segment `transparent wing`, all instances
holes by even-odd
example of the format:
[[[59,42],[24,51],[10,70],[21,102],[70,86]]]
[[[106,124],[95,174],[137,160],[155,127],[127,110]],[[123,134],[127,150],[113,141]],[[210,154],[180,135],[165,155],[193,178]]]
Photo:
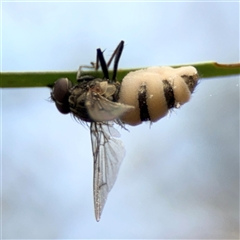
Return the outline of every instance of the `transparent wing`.
[[[117,130],[113,127],[113,123],[109,122],[102,123],[96,122],[92,122],[90,127],[91,135],[92,147],[94,163],[94,171],[93,188],[94,200],[95,216],[97,221],[101,220],[100,219],[103,208],[107,199],[108,194],[112,188],[116,180],[121,163],[125,155],[125,150],[121,140],[117,139],[120,135]]]
[[[116,119],[124,113],[134,108],[135,107],[115,102],[110,101],[104,97],[97,93],[90,90],[87,94],[85,104],[88,110],[88,113],[94,121],[100,122],[105,121],[110,121]]]

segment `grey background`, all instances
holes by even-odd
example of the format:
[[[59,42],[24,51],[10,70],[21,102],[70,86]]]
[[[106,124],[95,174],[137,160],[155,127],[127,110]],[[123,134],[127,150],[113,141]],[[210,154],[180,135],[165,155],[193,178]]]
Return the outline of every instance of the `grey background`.
[[[135,127],[128,127],[129,131],[120,130],[127,153],[123,163],[116,183],[109,196],[100,223],[96,222],[94,218],[92,190],[92,169],[93,165],[90,141],[89,130],[78,123],[69,115],[65,116],[60,114],[52,103],[48,101],[51,90],[47,88],[17,89],[1,89],[2,100],[2,238],[186,238],[239,238],[239,76],[222,78],[205,79],[200,82],[190,102],[150,127],[148,123]],[[76,70],[79,65],[85,65],[95,59],[95,49],[99,47],[106,50],[104,55],[108,58],[121,39],[125,40],[125,47],[119,68],[126,68],[182,64],[212,60],[222,63],[239,62],[239,3],[175,3],[69,3],[52,2],[44,3],[13,3],[3,2],[2,7],[2,71]]]

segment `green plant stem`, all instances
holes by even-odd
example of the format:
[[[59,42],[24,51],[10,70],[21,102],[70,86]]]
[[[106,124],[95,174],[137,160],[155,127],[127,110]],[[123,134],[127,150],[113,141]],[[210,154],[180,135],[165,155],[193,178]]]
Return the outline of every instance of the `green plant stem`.
[[[0,88],[17,88],[22,87],[20,88],[33,87],[52,87],[55,81],[60,78],[65,77],[74,82],[76,81],[76,71],[53,71],[49,72],[0,72]],[[188,64],[173,66],[172,67],[190,66],[189,65],[196,67],[198,71],[200,78],[209,78],[236,75],[240,74],[240,63],[228,64],[219,64],[215,62],[203,62],[205,63]],[[117,78],[120,82],[126,74],[132,71],[139,70],[137,69],[119,69]],[[84,71],[84,74],[96,76],[94,77],[98,78],[102,78],[102,74],[101,71]],[[110,69],[110,75],[112,72]]]

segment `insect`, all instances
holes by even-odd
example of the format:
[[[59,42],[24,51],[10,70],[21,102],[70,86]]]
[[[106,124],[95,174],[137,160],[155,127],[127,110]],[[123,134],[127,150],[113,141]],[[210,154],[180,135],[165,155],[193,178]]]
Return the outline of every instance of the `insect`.
[[[97,221],[100,220],[101,214],[109,193],[115,183],[120,166],[125,154],[125,150],[121,141],[119,132],[114,128],[114,124],[118,124],[124,129],[126,124],[133,125],[137,125],[144,121],[155,122],[166,115],[169,109],[178,108],[190,99],[191,94],[196,86],[198,79],[198,74],[195,68],[190,66],[178,68],[164,67],[153,67],[131,72],[124,77],[121,83],[117,81],[117,69],[124,45],[122,40],[107,63],[104,58],[102,50],[97,48],[97,60],[94,67],[98,70],[99,62],[103,73],[103,78],[97,78],[87,75],[81,75],[81,66],[77,74],[77,82],[74,86],[67,78],[60,78],[54,84],[51,94],[51,98],[60,112],[64,114],[71,113],[78,120],[90,123],[90,129],[92,148],[94,163],[94,171],[93,188],[95,215]],[[114,58],[114,64],[112,77],[110,80],[108,69]]]

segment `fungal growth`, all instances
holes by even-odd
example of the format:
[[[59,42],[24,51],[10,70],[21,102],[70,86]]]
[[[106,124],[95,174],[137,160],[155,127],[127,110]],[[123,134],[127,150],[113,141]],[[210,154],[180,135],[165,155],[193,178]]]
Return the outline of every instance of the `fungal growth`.
[[[131,72],[124,77],[122,81],[119,97],[119,102],[128,105],[136,107],[133,110],[120,117],[123,122],[133,126],[140,124],[144,121],[156,122],[167,114],[170,109],[179,107],[190,100],[191,95],[197,84],[199,77],[196,69],[190,65],[186,67],[175,68],[169,67],[151,67],[144,69]]]

